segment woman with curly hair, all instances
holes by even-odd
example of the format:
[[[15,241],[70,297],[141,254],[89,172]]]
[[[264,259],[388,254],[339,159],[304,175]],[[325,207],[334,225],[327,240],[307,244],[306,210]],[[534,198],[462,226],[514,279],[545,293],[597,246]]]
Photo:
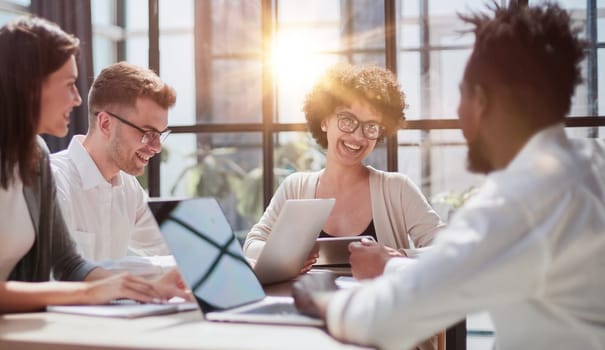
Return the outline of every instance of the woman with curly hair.
[[[380,171],[363,163],[379,141],[395,133],[404,120],[405,97],[394,75],[386,69],[375,66],[354,66],[347,64],[338,64],[330,69],[316,84],[306,97],[303,108],[310,131],[318,144],[326,150],[326,167],[320,171],[295,173],[286,178],[276,192],[260,221],[248,233],[244,246],[245,254],[252,259],[257,258],[270,234],[272,226],[286,200],[312,198],[336,198],[335,205],[319,237],[370,235],[380,244],[364,243],[379,249],[388,249],[391,255],[401,255],[399,249],[410,247],[410,239],[415,247],[424,247],[431,243],[435,233],[443,224],[414,183],[405,174]],[[351,260],[353,275],[358,278],[374,277],[382,273],[385,264],[381,261],[364,261],[362,265]],[[317,260],[317,252],[312,252],[301,272],[307,272]]]

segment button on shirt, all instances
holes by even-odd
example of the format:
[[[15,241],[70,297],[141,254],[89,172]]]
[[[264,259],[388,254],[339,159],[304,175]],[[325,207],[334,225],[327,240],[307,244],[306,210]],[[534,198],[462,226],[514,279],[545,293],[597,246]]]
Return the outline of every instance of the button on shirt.
[[[340,292],[332,299],[327,312],[327,326],[336,337],[364,344],[374,344],[386,349],[407,349],[422,339],[474,312],[487,310],[493,319],[498,349],[605,349],[605,163],[605,140],[572,140],[567,138],[562,125],[556,125],[534,135],[506,169],[490,174],[479,192],[453,217],[450,226],[438,233],[431,250],[416,260],[390,258],[383,276],[357,289]]]
[[[67,150],[51,155],[51,165],[57,185],[57,192],[63,215],[72,235],[75,240],[82,255],[89,260],[97,262],[120,259],[128,255],[152,256],[169,254],[147,203],[147,195],[135,177],[120,171],[111,184],[107,182],[82,144],[83,135],[73,136]]]

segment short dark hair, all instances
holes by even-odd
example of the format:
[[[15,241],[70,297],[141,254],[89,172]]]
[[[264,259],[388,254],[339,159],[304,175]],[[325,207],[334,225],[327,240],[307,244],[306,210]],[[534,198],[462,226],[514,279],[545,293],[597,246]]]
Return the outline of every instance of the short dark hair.
[[[391,135],[397,131],[404,121],[405,96],[394,74],[387,69],[373,65],[361,66],[354,66],[347,63],[339,63],[328,70],[319,80],[306,97],[303,107],[309,130],[316,141],[322,148],[327,148],[327,136],[321,129],[321,122],[341,106],[349,106],[355,101],[360,100],[366,103],[382,117],[382,123],[386,129],[385,136]]]
[[[162,81],[152,70],[125,62],[118,62],[104,68],[94,81],[88,96],[89,123],[89,127],[94,129],[95,123],[95,113],[110,107],[116,106],[123,108],[134,108],[138,98],[143,97],[150,99],[166,110],[171,107],[176,103],[176,92],[172,87]]]
[[[30,184],[37,164],[37,149],[36,136],[40,116],[42,83],[45,79],[64,65],[72,55],[77,55],[79,50],[79,40],[72,35],[65,33],[57,24],[37,17],[28,16],[17,18],[0,28],[0,89],[0,186],[6,190],[14,177],[14,167],[18,166],[20,179],[26,184]]]
[[[473,13],[469,15],[458,15],[462,20],[474,25],[475,43],[464,73],[464,79],[467,83],[480,85],[488,91],[495,87],[507,87],[513,98],[512,102],[530,114],[536,112],[537,115],[550,115],[546,123],[560,122],[570,110],[572,96],[576,85],[582,82],[580,64],[585,54],[586,43],[578,38],[580,28],[572,26],[570,15],[556,4],[548,3],[541,6],[528,6],[516,1],[510,1],[509,7],[501,7],[494,2],[489,8],[493,13],[493,19],[487,13]]]

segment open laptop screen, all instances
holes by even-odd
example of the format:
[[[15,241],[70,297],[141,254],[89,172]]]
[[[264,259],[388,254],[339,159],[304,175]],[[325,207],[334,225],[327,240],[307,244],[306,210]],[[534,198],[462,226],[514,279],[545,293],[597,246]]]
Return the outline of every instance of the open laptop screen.
[[[218,202],[213,198],[206,197],[182,200],[156,201],[150,202],[150,207],[160,227],[162,234],[173,254],[183,277],[197,299],[204,312],[231,308],[260,300],[266,297],[262,287],[251,268],[245,259],[241,247],[234,234]]]

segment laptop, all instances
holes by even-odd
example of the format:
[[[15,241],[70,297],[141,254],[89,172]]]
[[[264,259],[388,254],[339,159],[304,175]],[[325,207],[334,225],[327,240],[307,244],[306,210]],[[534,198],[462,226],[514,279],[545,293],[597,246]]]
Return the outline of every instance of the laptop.
[[[259,280],[245,258],[240,244],[233,232],[218,202],[212,197],[204,197],[174,201],[153,201],[150,205],[167,245],[174,256],[183,277],[198,303],[205,318],[210,321],[241,322],[319,326],[323,326],[323,321],[300,314],[296,308],[291,297],[267,297]]]
[[[271,230],[269,237],[255,263],[254,269],[261,283],[268,284],[290,280],[298,275],[315,244],[316,240],[326,221],[335,203],[335,199],[305,199],[287,200],[282,208],[276,221]]]

